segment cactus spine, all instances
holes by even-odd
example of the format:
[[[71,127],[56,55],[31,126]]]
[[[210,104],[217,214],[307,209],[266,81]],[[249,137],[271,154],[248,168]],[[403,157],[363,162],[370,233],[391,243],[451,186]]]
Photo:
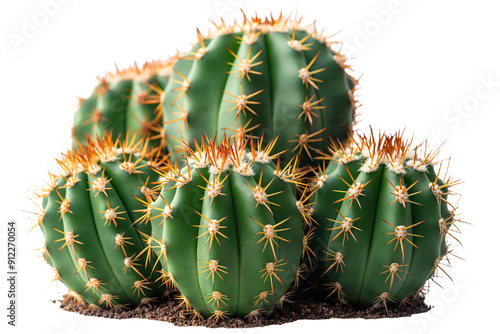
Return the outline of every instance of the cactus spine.
[[[153,257],[144,251],[150,238],[150,226],[144,223],[141,204],[134,197],[143,201],[151,200],[155,195],[148,183],[157,179],[157,174],[150,169],[151,163],[144,159],[141,141],[113,142],[110,135],[106,135],[103,140],[92,140],[88,137],[88,146],[84,149],[68,151],[58,163],[62,170],[61,174],[50,174],[49,188],[38,195],[43,198],[39,224],[46,240],[43,249],[44,259],[53,267],[55,274],[54,280],[63,282],[70,291],[69,296],[81,303],[85,302],[95,307],[100,306],[106,308],[122,305],[148,303],[161,292],[159,284],[155,282],[158,278],[151,274]]]
[[[101,138],[105,132],[112,133],[114,141],[120,136],[137,133],[141,137],[148,138],[150,147],[158,147],[164,150],[166,137],[163,133],[163,113],[162,102],[163,90],[167,84],[172,66],[172,60],[147,62],[140,68],[136,64],[123,70],[117,70],[115,74],[110,72],[105,76],[99,79],[99,83],[88,98],[79,98],[79,106],[74,117],[74,125],[72,131],[73,144],[81,143],[86,144],[86,135]]]
[[[441,260],[449,254],[447,240],[456,221],[447,199],[451,187],[457,183],[448,178],[444,182],[435,173],[433,160],[435,154],[425,152],[423,144],[412,148],[411,141],[405,141],[400,133],[392,136],[382,134],[378,139],[372,136],[358,135],[351,145],[334,149],[332,161],[316,180],[316,188],[312,200],[313,218],[318,224],[312,247],[318,257],[316,278],[328,295],[346,301],[351,304],[366,307],[376,303],[386,306],[388,302],[401,301],[418,291],[435,272]]]
[[[158,199],[150,205],[153,243],[152,247],[160,260],[163,278],[179,289],[185,304],[194,308],[194,315],[219,319],[223,317],[256,315],[260,311],[272,308],[285,294],[289,286],[296,276],[302,252],[303,231],[301,214],[296,204],[295,191],[290,182],[294,175],[288,175],[288,179],[275,176],[280,172],[271,160],[277,157],[270,154],[275,140],[262,149],[262,143],[233,141],[224,138],[217,147],[214,141],[204,140],[192,150],[188,150],[187,163],[182,169],[171,166],[163,169],[160,184],[162,188]]]
[[[245,18],[241,25],[228,26],[223,22],[205,36],[198,31],[198,41],[191,51],[179,57],[174,66],[170,81],[166,88],[164,101],[165,133],[172,138],[167,144],[170,152],[182,152],[182,142],[193,143],[193,138],[199,142],[204,134],[211,138],[217,133],[220,139],[223,134],[236,137],[245,134],[264,135],[264,144],[279,136],[276,146],[288,151],[282,154],[282,161],[287,161],[300,152],[300,166],[312,161],[312,156],[319,151],[327,149],[329,136],[344,141],[350,131],[354,118],[355,101],[353,94],[357,81],[346,73],[345,57],[330,48],[332,42],[316,30],[314,24],[302,27],[301,19],[295,20],[281,16],[275,19]]]

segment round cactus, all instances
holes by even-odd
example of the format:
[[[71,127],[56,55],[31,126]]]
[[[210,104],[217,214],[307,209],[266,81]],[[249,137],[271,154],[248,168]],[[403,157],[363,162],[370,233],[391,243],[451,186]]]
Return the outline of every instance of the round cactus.
[[[86,145],[86,135],[99,138],[106,132],[111,133],[115,139],[128,133],[132,134],[136,133],[140,136],[148,138],[150,147],[159,147],[163,150],[166,146],[163,130],[163,118],[162,97],[163,90],[167,84],[172,66],[172,60],[147,62],[140,69],[136,64],[123,70],[116,69],[116,73],[109,72],[106,76],[99,78],[99,83],[88,98],[79,98],[79,106],[74,117],[74,125],[72,131],[72,137],[75,145],[79,143]]]
[[[336,297],[353,305],[365,307],[377,304],[387,306],[388,302],[401,301],[418,291],[435,272],[441,260],[448,255],[447,237],[453,230],[455,219],[447,199],[450,187],[457,183],[446,177],[444,182],[435,172],[433,160],[436,154],[427,152],[424,144],[413,147],[410,141],[404,140],[401,134],[375,136],[368,136],[360,135],[354,138],[351,145],[335,148],[329,165],[317,175],[315,191],[311,201],[314,221],[318,224],[312,246],[318,258],[315,279],[326,295]]]
[[[45,239],[45,244],[42,249],[44,259],[53,267],[55,274],[54,280],[63,282],[69,290],[69,296],[79,302],[106,308],[122,305],[147,303],[157,296],[162,294],[161,285],[158,275],[152,274],[152,266],[155,260],[153,255],[146,251],[151,229],[143,218],[142,206],[137,199],[147,202],[156,196],[149,184],[158,178],[157,173],[152,171],[153,164],[144,158],[145,151],[141,148],[142,141],[113,142],[110,135],[106,135],[102,140],[92,140],[88,137],[88,146],[84,149],[68,151],[58,163],[62,170],[61,174],[50,174],[49,187],[38,195],[43,199],[39,223]]]
[[[356,81],[346,71],[346,57],[333,51],[327,37],[316,31],[315,25],[302,26],[301,19],[295,20],[280,16],[276,19],[244,18],[243,23],[229,26],[223,22],[205,36],[198,31],[198,41],[189,52],[178,57],[165,92],[164,107],[165,132],[170,139],[167,144],[169,152],[182,152],[182,142],[193,143],[193,138],[199,142],[204,134],[211,138],[217,133],[220,138],[224,134],[238,136],[242,134],[264,136],[264,144],[279,136],[276,146],[288,151],[282,155],[282,161],[289,160],[299,152],[301,166],[311,161],[316,153],[327,149],[329,137],[344,141],[350,132],[353,121],[356,102],[353,96]]]
[[[157,254],[165,282],[169,282],[179,290],[186,305],[193,308],[194,315],[218,319],[223,317],[256,315],[260,311],[270,309],[285,298],[287,290],[296,277],[302,253],[303,232],[302,219],[295,196],[295,189],[292,184],[294,176],[289,169],[279,170],[271,160],[277,156],[270,154],[274,141],[262,149],[262,143],[233,141],[225,137],[218,146],[212,141],[205,140],[193,150],[188,150],[186,166],[179,168],[170,165],[163,169],[159,183],[162,188],[156,201],[147,206],[151,212],[152,238],[151,249]]]

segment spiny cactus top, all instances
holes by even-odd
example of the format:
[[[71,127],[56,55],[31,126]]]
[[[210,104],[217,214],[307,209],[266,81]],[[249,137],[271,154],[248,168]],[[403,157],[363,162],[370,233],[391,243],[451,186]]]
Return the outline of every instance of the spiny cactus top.
[[[369,306],[373,304],[385,304],[390,301],[403,300],[420,289],[429,278],[436,274],[440,261],[448,255],[447,240],[455,225],[454,210],[447,198],[450,193],[450,187],[456,184],[440,168],[437,174],[434,168],[435,153],[426,152],[425,145],[412,146],[411,141],[404,140],[401,134],[391,135],[381,135],[376,139],[372,132],[371,136],[360,135],[353,138],[351,145],[337,147],[333,152],[332,160],[325,171],[319,172],[312,201],[313,219],[318,225],[312,247],[318,257],[317,278],[327,295],[335,296],[354,305]]]
[[[180,169],[174,166],[162,170],[160,182],[162,188],[157,201],[148,205],[151,214],[153,249],[160,260],[164,279],[179,289],[185,304],[194,308],[194,315],[219,319],[228,316],[256,316],[259,312],[273,307],[285,298],[285,292],[296,277],[303,248],[303,224],[295,195],[294,176],[290,168],[278,169],[271,160],[277,157],[270,153],[275,141],[262,149],[262,142],[247,141],[243,143],[224,138],[219,146],[213,141],[204,141],[188,152],[186,165]]]
[[[170,152],[179,151],[184,140],[191,144],[194,137],[199,143],[203,135],[213,137],[217,132],[220,139],[224,132],[228,135],[252,134],[260,137],[263,133],[266,144],[279,135],[277,147],[288,151],[282,155],[282,161],[286,161],[300,152],[302,163],[310,162],[318,150],[327,151],[329,136],[344,141],[350,131],[354,117],[355,101],[353,94],[357,81],[348,74],[345,56],[333,51],[327,37],[317,31],[314,24],[304,26],[299,19],[295,20],[281,16],[277,18],[263,19],[256,17],[249,19],[245,17],[242,24],[227,25],[223,22],[205,36],[198,31],[198,41],[190,52],[180,56],[174,66],[170,81],[165,90],[164,108],[165,132],[170,139],[167,144]]]
[[[49,187],[38,194],[43,199],[41,212],[38,221],[45,238],[45,244],[42,249],[44,259],[53,267],[55,274],[54,280],[63,282],[70,290],[69,296],[80,302],[85,302],[94,306],[109,307],[150,302],[154,297],[162,294],[160,288],[161,283],[152,271],[151,262],[156,261],[144,251],[149,240],[150,226],[141,219],[143,208],[138,200],[146,201],[156,197],[149,184],[157,179],[157,173],[152,171],[153,164],[145,159],[142,141],[126,140],[123,144],[119,141],[112,141],[111,136],[107,135],[101,140],[92,140],[88,138],[88,146],[67,152],[58,163],[61,168],[61,174],[50,174]]]
[[[88,98],[79,98],[79,106],[74,117],[74,125],[72,131],[72,136],[75,142],[85,143],[85,135],[90,135],[99,138],[106,132],[111,132],[114,140],[128,133],[132,134],[136,133],[140,136],[149,138],[149,143],[151,147],[165,148],[165,137],[163,133],[163,123],[162,93],[168,81],[172,66],[173,60],[157,61],[147,62],[140,68],[136,64],[123,70],[116,69],[116,73],[109,72],[106,76],[99,78],[99,83]]]

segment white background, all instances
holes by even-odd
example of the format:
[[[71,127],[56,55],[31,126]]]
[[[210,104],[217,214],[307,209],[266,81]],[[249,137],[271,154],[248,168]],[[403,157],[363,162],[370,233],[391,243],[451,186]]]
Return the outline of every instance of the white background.
[[[464,260],[456,259],[447,271],[454,280],[440,278],[441,287],[433,285],[426,301],[435,308],[426,314],[400,319],[299,321],[291,324],[231,332],[266,333],[285,330],[336,332],[344,330],[375,333],[433,333],[477,331],[479,325],[497,319],[499,294],[496,263],[499,242],[498,199],[498,114],[500,103],[500,21],[493,1],[368,0],[360,1],[260,1],[240,0],[158,1],[127,1],[26,0],[22,1],[2,1],[0,8],[1,77],[0,120],[1,169],[0,202],[0,320],[2,333],[25,333],[29,330],[38,333],[102,333],[106,330],[118,333],[135,333],[139,331],[181,333],[207,332],[207,328],[178,328],[168,323],[140,320],[114,320],[91,318],[65,312],[49,301],[61,298],[64,288],[50,285],[51,271],[36,255],[35,249],[41,246],[42,236],[38,231],[27,233],[33,222],[29,217],[34,205],[28,200],[30,188],[43,184],[47,170],[55,167],[54,159],[70,145],[70,132],[77,96],[87,97],[96,83],[96,76],[118,67],[173,55],[177,49],[184,52],[196,38],[196,26],[205,32],[209,25],[208,19],[217,20],[222,15],[226,21],[241,19],[240,7],[251,15],[296,11],[303,16],[306,23],[314,20],[328,35],[339,32],[333,39],[344,42],[344,51],[354,59],[350,60],[357,75],[363,74],[359,98],[362,103],[359,129],[366,130],[367,125],[390,132],[404,128],[419,140],[427,139],[434,148],[443,142],[441,158],[451,157],[450,174],[465,182],[454,189],[463,195],[460,201],[461,218],[471,224],[461,226],[462,233],[459,237],[463,245],[456,250]],[[18,328],[7,327],[6,244],[6,221],[15,218],[18,223]],[[58,3],[57,7],[42,4]]]

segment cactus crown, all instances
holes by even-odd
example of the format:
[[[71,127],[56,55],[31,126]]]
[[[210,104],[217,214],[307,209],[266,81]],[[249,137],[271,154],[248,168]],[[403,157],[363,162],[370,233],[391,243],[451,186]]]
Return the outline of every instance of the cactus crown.
[[[221,22],[218,24],[212,21],[215,30],[208,30],[207,34],[204,36],[198,31],[199,40],[206,39],[210,39],[224,35],[240,32],[244,33],[241,43],[251,44],[255,41],[260,33],[277,32],[286,32],[289,30],[300,30],[307,31],[311,37],[330,46],[336,42],[329,41],[329,37],[318,31],[317,30],[315,22],[307,25],[302,24],[303,17],[298,17],[292,18],[291,15],[285,17],[282,13],[277,17],[273,17],[272,13],[269,17],[260,18],[257,14],[253,17],[248,17],[242,11],[243,21],[239,23],[235,21],[233,24],[227,24],[221,17]],[[309,45],[300,40],[298,41],[293,39],[289,41],[289,45],[294,48],[300,50],[307,50]]]
[[[270,154],[277,140],[275,140],[262,147],[262,139],[259,143],[252,140],[244,140],[242,139],[234,140],[224,135],[220,143],[216,145],[216,138],[210,140],[205,136],[200,145],[196,141],[193,150],[185,144],[184,148],[187,153],[185,156],[189,165],[199,168],[208,167],[211,173],[217,174],[221,171],[225,171],[230,167],[239,174],[252,173],[251,166],[254,162],[266,163],[276,158],[280,153]]]
[[[49,172],[49,176],[51,180],[57,180],[57,178],[64,178],[71,183],[71,178],[78,173],[85,171],[94,174],[100,170],[99,163],[104,162],[118,161],[121,168],[131,174],[140,172],[138,170],[145,165],[155,166],[159,165],[160,157],[158,150],[150,150],[148,147],[148,140],[145,138],[137,138],[137,134],[131,136],[127,133],[124,139],[119,138],[114,140],[112,134],[108,132],[101,138],[92,138],[87,135],[87,144],[84,146],[79,143],[73,150],[69,150],[61,156],[63,157],[56,160],[60,170],[55,173]],[[118,160],[118,156],[129,157],[123,161]],[[134,155],[134,163],[129,162]]]
[[[372,130],[370,135],[358,134],[349,138],[349,142],[346,144],[330,142],[329,154],[325,158],[335,163],[348,163],[353,161],[357,161],[361,163],[360,171],[367,173],[376,171],[381,164],[386,164],[388,168],[397,174],[405,174],[405,169],[409,166],[417,170],[424,172],[428,166],[434,166],[434,161],[439,152],[428,150],[426,142],[415,145],[413,143],[413,139],[405,139],[403,131],[390,135],[381,132],[376,138]],[[403,162],[407,163],[404,166]]]
[[[146,62],[140,67],[135,61],[133,65],[125,68],[120,69],[115,64],[115,72],[109,71],[103,76],[97,78],[101,84],[104,82],[117,82],[123,80],[137,80],[146,82],[150,78],[157,75],[169,77],[172,71],[172,68],[175,62],[174,58],[164,60],[154,60]]]

